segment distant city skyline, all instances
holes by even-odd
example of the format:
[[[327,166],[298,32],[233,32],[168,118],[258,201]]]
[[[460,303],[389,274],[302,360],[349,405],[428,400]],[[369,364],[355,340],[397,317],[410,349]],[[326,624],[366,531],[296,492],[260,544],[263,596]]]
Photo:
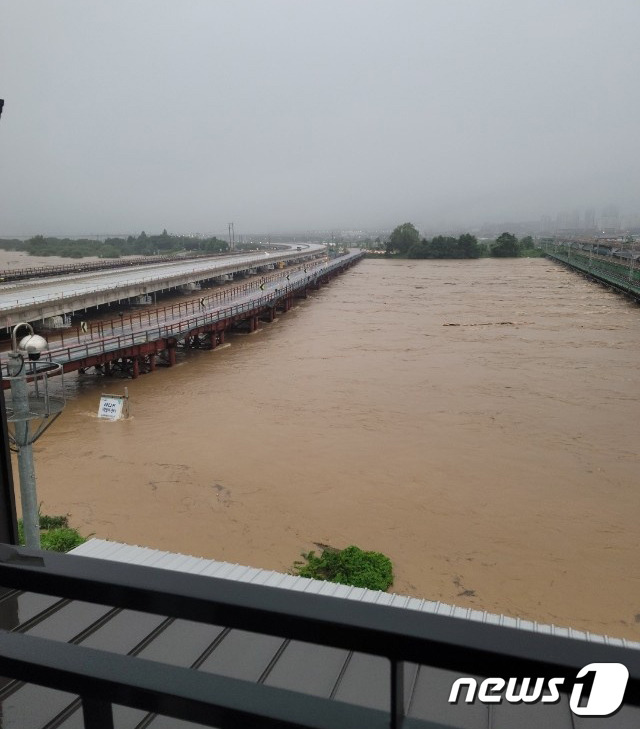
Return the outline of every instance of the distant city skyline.
[[[284,227],[267,230],[255,230],[243,231],[239,224],[234,224],[236,229],[235,237],[237,241],[276,235],[330,235],[335,233],[356,235],[360,233],[367,234],[383,231],[391,232],[395,226],[403,222],[411,222],[422,232],[436,234],[453,231],[466,231],[481,232],[485,230],[520,232],[532,234],[549,234],[579,232],[602,234],[634,229],[640,232],[640,212],[624,212],[614,202],[603,205],[557,211],[554,215],[542,215],[536,220],[488,220],[457,223],[453,220],[440,226],[428,221],[421,220],[416,216],[409,220],[396,220],[382,226],[329,226],[310,229],[288,229]],[[0,238],[28,239],[36,235],[44,235],[48,237],[97,238],[138,236],[143,230],[122,232],[98,231],[76,233],[68,231],[41,231],[28,233],[0,233]],[[173,230],[168,232],[176,235],[215,236],[223,240],[228,240],[228,230]],[[147,234],[156,234],[162,232],[164,225],[145,229]]]

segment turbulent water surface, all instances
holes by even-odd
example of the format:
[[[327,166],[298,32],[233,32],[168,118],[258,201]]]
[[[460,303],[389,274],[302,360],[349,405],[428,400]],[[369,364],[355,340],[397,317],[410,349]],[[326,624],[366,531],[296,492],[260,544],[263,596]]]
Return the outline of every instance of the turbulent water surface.
[[[128,382],[69,377],[69,406],[35,448],[39,495],[46,513],[71,513],[71,522],[85,534],[282,571],[317,543],[342,547],[352,544],[388,554],[394,562],[396,592],[614,635],[640,639],[640,573],[637,565],[640,500],[637,425],[640,420],[638,357],[640,310],[634,304],[546,260],[427,261],[365,260],[256,334],[229,336],[230,346],[211,352],[189,352],[177,366]],[[100,392],[120,391],[128,384],[134,417],[123,423],[96,419]]]

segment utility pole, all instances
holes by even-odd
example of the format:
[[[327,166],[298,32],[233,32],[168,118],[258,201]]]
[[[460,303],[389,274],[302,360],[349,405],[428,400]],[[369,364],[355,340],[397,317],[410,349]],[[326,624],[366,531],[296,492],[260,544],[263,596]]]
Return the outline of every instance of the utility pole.
[[[34,334],[30,324],[23,322],[15,326],[12,333],[13,350],[9,352],[7,368],[11,389],[11,403],[7,408],[8,414],[7,421],[14,424],[14,435],[8,434],[17,452],[23,522],[26,546],[36,549],[40,549],[40,537],[38,503],[32,445],[50,425],[62,411],[65,399],[49,395],[48,379],[51,374],[62,374],[62,365],[47,361],[38,363],[41,353],[47,349],[47,342],[43,337]],[[17,331],[24,326],[31,332],[17,344]],[[31,421],[41,420],[40,425],[31,430]],[[29,395],[30,384],[34,389],[33,397]]]
[[[2,372],[0,368],[0,542],[11,544],[18,544],[18,531],[13,476],[9,445],[7,417],[6,413]]]
[[[18,531],[12,467],[9,446],[8,424],[5,403],[2,373],[0,368],[0,542],[11,544],[18,544]],[[0,117],[1,117],[4,105],[4,100],[0,98]]]
[[[11,351],[8,356],[8,373],[11,379],[11,390],[15,427],[14,438],[18,454],[18,465],[23,523],[26,546],[33,548],[40,548],[40,540],[38,506],[32,447],[32,441],[30,440],[29,403],[25,369],[27,365],[23,356],[16,351]]]

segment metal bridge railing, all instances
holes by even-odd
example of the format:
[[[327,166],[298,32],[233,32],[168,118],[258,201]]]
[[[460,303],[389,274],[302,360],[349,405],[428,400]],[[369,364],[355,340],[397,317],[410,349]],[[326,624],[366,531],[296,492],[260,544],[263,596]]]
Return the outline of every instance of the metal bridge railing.
[[[281,300],[348,262],[360,258],[362,254],[352,254],[308,271],[304,276],[299,276],[297,280],[279,289],[271,291],[249,301],[212,310],[171,323],[148,328],[142,331],[110,336],[99,339],[90,339],[86,342],[65,347],[53,348],[47,352],[46,358],[64,363],[97,355],[113,353],[125,348],[163,339],[177,337],[187,334],[195,329],[223,321],[253,310],[276,304]]]
[[[85,290],[73,290],[60,294],[52,294],[40,297],[18,298],[15,303],[0,304],[0,311],[8,311],[17,312],[27,310],[36,305],[54,302],[60,302],[72,300],[90,293],[127,291],[131,286],[143,286],[163,281],[179,281],[190,276],[200,280],[217,277],[229,273],[234,273],[244,269],[289,260],[295,261],[316,255],[318,251],[306,252],[296,252],[290,251],[286,253],[270,253],[268,259],[258,256],[248,256],[243,261],[217,267],[205,266],[194,267],[189,270],[175,273],[166,273],[160,276],[145,276],[120,282],[116,285],[110,284],[102,286],[97,285],[89,292]],[[17,283],[15,285],[9,284],[5,287],[4,291],[10,291],[14,288],[21,288],[23,284]],[[169,283],[168,286],[177,285]]]
[[[640,706],[640,650],[549,635],[393,607],[142,566],[0,545],[0,586],[245,630],[385,657],[390,661],[390,713],[187,669],[17,633],[0,634],[0,675],[76,694],[81,697],[86,727],[93,729],[113,729],[112,703],[212,726],[226,727],[251,726],[259,729],[281,727],[313,727],[317,729],[388,727],[436,727],[432,723],[405,718],[403,677],[405,662],[452,670],[462,675],[555,678],[566,679],[559,689],[568,693],[579,670],[590,663],[623,663],[630,675],[625,698],[627,705]]]
[[[296,264],[296,266],[276,271],[233,286],[212,292],[208,291],[193,291],[199,298],[188,301],[171,304],[153,309],[126,314],[120,319],[101,320],[94,322],[87,322],[88,335],[97,338],[104,338],[109,331],[113,334],[118,329],[122,330],[124,322],[132,328],[137,320],[139,327],[143,326],[145,319],[150,327],[153,319],[158,326],[161,322],[180,317],[182,313],[196,315],[202,313],[202,308],[208,308],[215,304],[222,304],[249,292],[259,290],[261,285],[275,281],[297,272],[310,264]],[[64,348],[64,336],[62,331],[60,340]],[[50,338],[49,343],[54,344]]]
[[[637,277],[638,271],[601,257],[590,259],[580,254],[574,254],[570,258],[567,253],[553,252],[546,252],[549,257],[565,263],[574,269],[585,273],[606,283],[610,283],[620,289],[635,295],[640,295],[640,281]]]
[[[249,301],[211,310],[198,315],[185,318],[173,323],[163,324],[147,328],[142,331],[126,333],[93,339],[89,334],[85,342],[62,347],[52,347],[46,354],[47,359],[65,363],[98,355],[113,353],[125,348],[163,339],[184,336],[195,329],[223,321],[253,310],[276,304],[290,294],[294,293],[310,283],[314,282],[348,262],[361,258],[363,254],[349,254],[330,263],[311,269],[303,276],[281,288],[273,290]]]

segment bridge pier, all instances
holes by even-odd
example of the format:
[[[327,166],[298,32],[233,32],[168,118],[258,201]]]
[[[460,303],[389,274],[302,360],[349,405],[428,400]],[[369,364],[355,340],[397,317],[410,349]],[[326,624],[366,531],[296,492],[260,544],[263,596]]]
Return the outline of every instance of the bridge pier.
[[[132,360],[132,379],[136,379],[139,377],[140,371],[140,362],[138,357],[133,357]]]
[[[211,329],[208,333],[209,349],[212,350],[216,348],[224,343],[224,330]]]
[[[275,318],[276,312],[276,306],[269,306],[262,316],[262,320],[269,323],[273,322]]]
[[[167,350],[169,366],[175,366],[176,362],[176,350],[177,342],[174,338],[170,338],[167,342]]]

